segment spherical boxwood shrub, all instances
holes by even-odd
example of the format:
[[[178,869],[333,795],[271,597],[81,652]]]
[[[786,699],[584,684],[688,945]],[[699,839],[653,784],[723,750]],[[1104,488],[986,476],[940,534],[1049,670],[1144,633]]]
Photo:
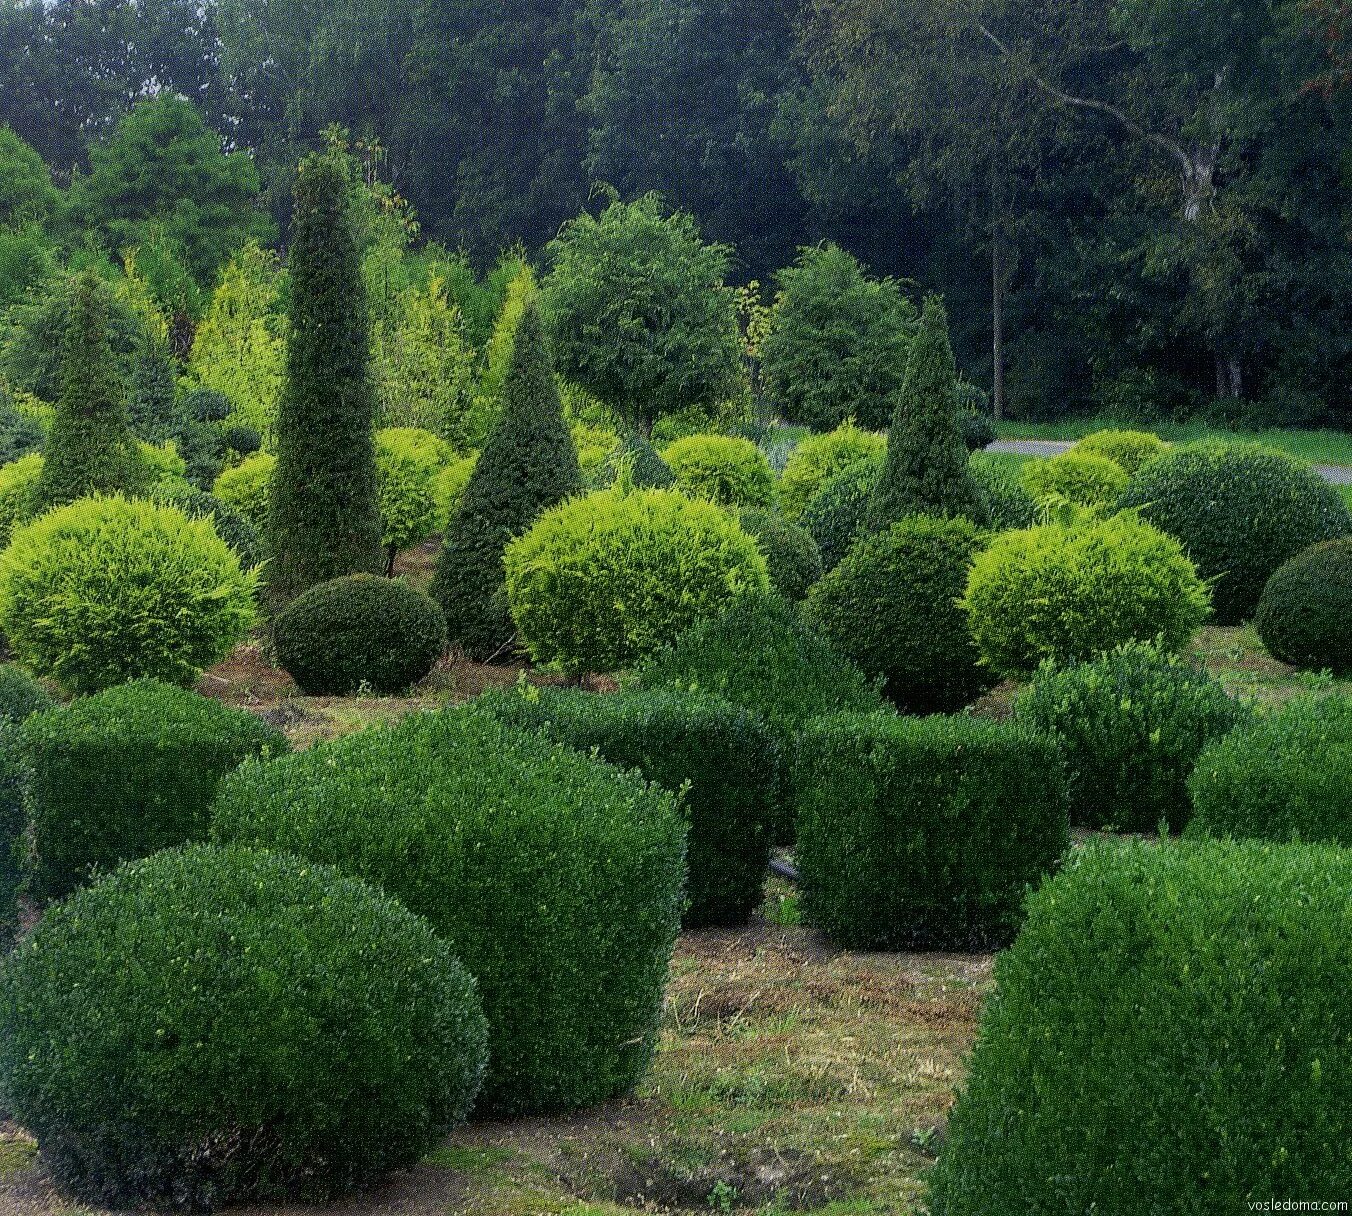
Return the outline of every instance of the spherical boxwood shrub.
[[[958,605],[974,558],[985,543],[985,536],[969,521],[910,516],[886,532],[859,540],[836,568],[811,590],[804,614],[838,650],[870,676],[879,678],[890,701],[911,712],[951,712],[973,701],[995,683],[992,672],[981,666],[966,615]]]
[[[640,436],[630,435],[624,438],[620,445],[609,453],[600,480],[605,485],[614,484],[620,477],[622,469],[633,487],[666,489],[675,486],[675,474],[650,442]]]
[[[1036,521],[1038,510],[1037,502],[1024,486],[1020,472],[1021,465],[998,453],[980,453],[972,454],[968,462],[968,469],[987,501],[995,530],[1021,529],[1033,526]]]
[[[364,688],[381,695],[401,692],[427,675],[446,646],[445,616],[434,600],[399,580],[360,574],[342,577],[314,586],[291,602],[273,621],[273,640],[277,661],[308,696],[339,696],[353,694]]]
[[[1302,669],[1330,670],[1337,675],[1352,673],[1352,537],[1319,543],[1288,560],[1271,576],[1260,598],[1254,624],[1261,641],[1273,657]]]
[[[669,957],[679,924],[686,830],[673,795],[540,735],[518,731],[482,713],[459,710],[411,716],[392,728],[370,729],[268,763],[248,762],[221,785],[213,831],[218,839],[285,851],[334,865],[381,886],[429,921],[478,981],[490,1032],[490,1065],[479,1107],[498,1115],[575,1108],[613,1096],[632,1085],[645,1068],[655,1042]]]
[[[16,656],[31,669],[79,693],[142,677],[189,684],[206,668],[224,658],[247,634],[254,620],[258,571],[244,569],[208,519],[192,519],[173,506],[115,496],[80,500],[50,512],[19,528],[0,560],[0,624]]]
[[[929,1210],[936,1216],[988,1216],[993,1212],[1046,1213],[1233,1212],[1282,1196],[1338,1201],[1352,1191],[1352,1158],[1347,1151],[1347,1111],[1352,1108],[1352,1053],[1346,997],[1352,974],[1352,854],[1332,848],[1177,842],[1100,845],[1079,852],[1063,874],[1032,895],[1020,937],[996,962],[997,995],[987,1003],[966,1085],[950,1120],[948,1143],[930,1177]]]
[[[537,662],[559,662],[568,672],[621,670],[670,641],[696,621],[716,614],[738,592],[769,589],[766,562],[758,547],[729,514],[711,502],[689,498],[675,491],[614,489],[571,499],[544,513],[526,533],[508,545],[504,558],[508,601],[523,644]]]
[[[235,466],[225,469],[216,477],[212,487],[213,495],[236,509],[246,517],[261,537],[269,535],[271,485],[277,458],[271,452],[259,451],[247,457]]]
[[[205,1209],[256,1200],[324,1197],[417,1162],[441,1135],[466,1117],[485,1068],[487,1032],[472,978],[427,923],[388,896],[337,871],[281,855],[200,846],[164,852],[130,865],[51,910],[0,972],[0,1087],[12,1112],[37,1139],[46,1167],[63,1190],[93,1206]]]
[[[43,458],[40,452],[32,452],[0,467],[0,546],[7,545],[16,526],[29,520],[32,516],[32,495],[43,469]]]
[[[1061,668],[1046,663],[1016,701],[1015,716],[1031,728],[1048,734],[1060,743],[1070,776],[1072,823],[1090,828],[1151,833],[1164,821],[1175,831],[1181,829],[1191,809],[1186,782],[1203,747],[1249,717],[1247,708],[1229,697],[1217,680],[1145,642],[1124,644],[1098,659]]]
[[[50,708],[54,702],[45,688],[20,669],[7,664],[0,666],[0,952],[9,947],[18,921],[17,897],[22,875],[20,851],[26,820],[23,798],[25,783],[25,768],[19,724],[33,714]]]
[[[1044,460],[1036,460],[1025,463],[1022,470],[1022,484],[1035,501],[1043,503],[1061,500],[1083,507],[1105,507],[1117,500],[1128,484],[1129,476],[1120,465],[1105,456],[1073,451]]]
[[[1187,643],[1209,613],[1208,591],[1177,542],[1129,513],[1109,518],[1080,524],[1054,524],[1000,534],[975,560],[962,601],[982,660],[997,674],[1028,676],[1046,659],[1059,663],[1093,657],[1128,641],[1160,639],[1163,650],[1174,653]]]
[[[809,435],[793,449],[784,468],[779,487],[780,501],[785,514],[791,519],[797,519],[809,502],[830,478],[862,460],[881,460],[886,450],[886,436],[861,429],[850,420],[835,429],[823,434]]]
[[[776,513],[759,509],[747,509],[739,513],[739,521],[743,530],[755,540],[766,561],[771,584],[777,593],[793,602],[801,601],[813,585],[821,579],[823,571],[819,549],[807,531]]]
[[[829,478],[808,503],[799,518],[799,522],[817,542],[824,569],[828,572],[838,565],[863,529],[873,492],[882,470],[882,457],[859,461]]]
[[[1352,699],[1340,697],[1297,700],[1216,741],[1201,754],[1189,781],[1194,813],[1190,831],[1211,836],[1229,835],[1277,840],[1329,841],[1352,848]]]
[[[687,494],[711,500],[725,506],[762,507],[771,505],[775,499],[775,484],[772,470],[765,454],[750,440],[731,436],[698,433],[676,441],[668,446],[661,455],[675,476],[675,488]]]
[[[1119,430],[1111,429],[1095,432],[1078,441],[1071,449],[1072,454],[1089,454],[1104,457],[1116,463],[1130,475],[1134,475],[1145,463],[1168,450],[1169,445],[1153,433],[1133,430]]]
[[[600,696],[584,692],[527,688],[482,697],[475,705],[518,727],[547,731],[563,742],[626,769],[637,769],[645,778],[672,791],[686,790],[681,804],[688,824],[686,906],[682,920],[685,927],[743,924],[761,900],[769,857],[770,831],[775,813],[780,752],[775,739],[758,715],[712,696],[666,690]]]
[[[281,754],[289,749],[285,737],[253,715],[180,688],[147,680],[114,687],[29,718],[22,727],[23,751],[31,772],[29,798],[34,847],[29,885],[32,895],[41,900],[63,897],[97,872],[162,849],[207,837],[209,809],[221,778],[249,756]]]
[[[1068,847],[1066,793],[1054,742],[1033,732],[968,718],[911,718],[876,714],[828,716],[810,724],[802,735],[793,784],[797,802],[797,860],[807,918],[844,947],[860,949],[984,948],[1008,942],[1017,928],[1026,885],[1037,883]]]
[[[1250,446],[1207,444],[1174,449],[1143,466],[1118,502],[1123,507],[1139,507],[1142,517],[1178,539],[1204,579],[1212,580],[1216,622],[1223,625],[1239,623],[1253,615],[1266,582],[1279,566],[1313,544],[1352,533],[1352,515],[1336,491],[1307,466],[1283,454]]]

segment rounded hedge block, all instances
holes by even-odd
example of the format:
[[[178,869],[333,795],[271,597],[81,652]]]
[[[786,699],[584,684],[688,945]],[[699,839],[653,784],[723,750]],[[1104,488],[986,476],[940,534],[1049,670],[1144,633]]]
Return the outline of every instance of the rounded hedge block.
[[[1058,740],[1069,769],[1072,823],[1093,829],[1154,833],[1163,820],[1174,831],[1181,830],[1191,808],[1186,784],[1199,755],[1207,745],[1250,717],[1247,707],[1229,697],[1219,681],[1146,643],[1128,643],[1095,660],[1062,668],[1046,663],[1016,700],[1015,719]]]
[[[1208,591],[1177,541],[1127,512],[1110,518],[1076,525],[1053,524],[1001,534],[975,560],[961,604],[968,615],[977,647],[989,669],[1007,676],[1029,676],[1044,659],[1059,663],[1094,657],[1126,642],[1160,639],[1164,650],[1175,653],[1189,641],[1210,612]]]
[[[1078,852],[1062,875],[1033,894],[1018,941],[996,961],[997,993],[986,1005],[966,1085],[949,1122],[948,1142],[930,1177],[929,1210],[935,1216],[989,1216],[993,1213],[1223,1213],[1254,1209],[1276,1196],[1314,1202],[1343,1200],[1352,1190],[1352,1155],[1348,1155],[1347,1113],[1352,1107],[1352,1041],[1346,995],[1352,979],[1352,854],[1340,849],[1225,843],[1113,843]]]
[[[878,433],[861,429],[851,421],[847,421],[828,433],[807,436],[791,452],[785,465],[779,486],[779,496],[783,511],[791,519],[797,519],[811,500],[830,478],[862,460],[881,460],[886,450],[886,437]]]
[[[1024,487],[1035,501],[1042,503],[1068,502],[1080,507],[1105,507],[1115,502],[1128,485],[1129,476],[1121,466],[1109,458],[1091,453],[1071,451],[1048,459],[1029,461],[1023,466],[1022,479]]]
[[[792,602],[801,601],[815,583],[821,579],[823,571],[819,549],[809,532],[781,516],[766,510],[748,509],[739,513],[739,521],[744,531],[754,539],[766,560],[771,585],[777,593]]]
[[[434,600],[399,580],[358,573],[338,578],[311,588],[291,601],[273,620],[273,642],[278,664],[290,675],[305,694],[313,696],[348,696],[367,690],[380,696],[402,692],[428,675],[446,646],[446,626],[442,611]]]
[[[1089,454],[1104,457],[1116,463],[1129,475],[1134,475],[1145,463],[1167,451],[1170,446],[1152,432],[1110,429],[1095,432],[1078,441],[1070,450],[1071,454]]]
[[[289,749],[285,737],[255,716],[184,689],[147,680],[118,686],[29,718],[21,728],[25,759],[31,771],[29,797],[34,847],[29,886],[35,899],[61,898],[99,871],[165,848],[205,838],[210,824],[209,810],[220,780],[249,756],[281,754]]]
[[[1352,848],[1352,699],[1337,696],[1293,701],[1214,743],[1201,754],[1189,781],[1194,813],[1189,831],[1198,835],[1249,837],[1278,841],[1328,841]]]
[[[336,871],[282,855],[193,846],[131,864],[52,909],[0,971],[0,1090],[14,1116],[37,1138],[44,1164],[63,1190],[93,1206],[205,1209],[258,1200],[320,1199],[415,1164],[442,1135],[466,1117],[485,1068],[486,1030],[473,980],[427,923],[393,899]]]
[[[490,1064],[480,1105],[500,1115],[573,1109],[625,1092],[644,1071],[655,1042],[668,962],[680,920],[686,830],[673,795],[557,743],[465,709],[415,715],[390,728],[373,728],[266,763],[248,762],[222,784],[212,833],[218,840],[289,852],[337,867],[380,886],[429,921],[478,981],[490,1032]]]
[[[897,523],[889,531],[858,541],[840,564],[812,590],[804,614],[841,653],[869,676],[880,679],[888,699],[909,712],[951,712],[971,703],[996,682],[988,669],[981,667],[967,617],[957,603],[965,588],[974,557],[986,542],[985,535],[967,520],[914,516]]]
[[[1352,673],[1352,537],[1318,543],[1287,561],[1269,579],[1260,598],[1254,623],[1257,633],[1270,654],[1281,661],[1303,669],[1318,671],[1327,669],[1340,676]]]
[[[772,470],[766,455],[750,440],[736,437],[710,434],[696,434],[678,440],[667,446],[661,456],[675,475],[675,488],[684,493],[731,507],[764,507],[772,505],[775,499],[775,484]]]
[[[801,739],[794,779],[797,802],[797,860],[806,917],[839,944],[854,950],[983,949],[1008,943],[1019,926],[1025,889],[1052,869],[1069,845],[1065,786],[1054,742],[1034,732],[963,717],[908,718],[876,714],[830,716],[809,724]]]
[[[874,490],[882,471],[883,457],[859,461],[829,478],[804,508],[799,521],[817,543],[824,568],[828,572],[837,566],[855,540],[862,533]]]
[[[1119,500],[1120,507],[1139,507],[1142,517],[1178,539],[1204,579],[1212,582],[1216,624],[1238,624],[1252,616],[1267,581],[1280,565],[1315,543],[1352,534],[1352,514],[1335,489],[1304,464],[1286,455],[1251,446],[1205,444],[1172,450],[1143,466]]]
[[[573,498],[544,513],[524,535],[509,543],[505,555],[507,596],[520,639],[536,662],[558,662],[569,672],[621,670],[662,647],[696,622],[716,614],[739,593],[769,590],[767,565],[757,545],[725,510],[708,501],[664,490],[628,491],[621,488]]]

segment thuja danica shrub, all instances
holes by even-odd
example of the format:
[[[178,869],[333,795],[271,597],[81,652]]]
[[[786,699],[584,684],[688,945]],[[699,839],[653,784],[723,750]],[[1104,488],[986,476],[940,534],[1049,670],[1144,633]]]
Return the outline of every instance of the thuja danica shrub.
[[[855,949],[984,948],[1009,942],[1019,926],[1024,893],[1054,867],[1068,846],[1066,790],[1054,742],[1029,730],[962,717],[911,718],[876,714],[830,716],[809,724],[800,741],[793,784],[797,806],[797,860],[806,917],[840,945]]]
[[[1154,433],[1132,430],[1104,430],[1090,434],[1076,443],[1070,451],[1075,454],[1091,454],[1107,458],[1120,466],[1128,475],[1134,475],[1145,463],[1168,450],[1168,445]]]
[[[0,1091],[9,1110],[36,1137],[44,1165],[67,1194],[94,1207],[210,1209],[237,1203],[325,1197],[417,1163],[438,1138],[466,1117],[485,1068],[487,1032],[473,980],[429,925],[392,898],[334,870],[278,854],[194,846],[135,862],[52,908],[0,971]]]
[[[1273,1197],[1315,1202],[1344,1200],[1352,1188],[1346,1113],[1352,1108],[1352,1039],[1346,995],[1352,979],[1352,854],[1331,847],[1186,842],[1102,844],[1079,853],[1063,874],[1031,896],[1026,923],[1014,945],[996,961],[996,994],[987,1002],[966,1085],[950,1120],[948,1142],[930,1178],[929,1210],[936,1216],[999,1216],[1030,1213],[1221,1213],[1262,1209]]]
[[[667,967],[679,923],[686,829],[673,795],[548,738],[509,727],[485,714],[464,709],[411,716],[395,727],[370,729],[269,762],[249,761],[221,784],[213,828],[216,839],[288,852],[336,866],[378,885],[427,918],[478,981],[490,1029],[491,1062],[479,1106],[499,1114],[571,1109],[626,1091],[644,1071],[655,1042]]]
[[[767,507],[775,501],[775,484],[771,467],[765,454],[751,441],[743,438],[711,434],[696,434],[678,440],[667,447],[661,455],[675,475],[675,487],[683,492],[731,507]]]

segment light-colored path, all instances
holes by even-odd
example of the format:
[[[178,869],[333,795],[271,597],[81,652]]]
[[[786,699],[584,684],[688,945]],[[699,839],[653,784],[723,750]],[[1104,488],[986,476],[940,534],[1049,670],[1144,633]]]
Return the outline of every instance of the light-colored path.
[[[1050,457],[1065,452],[1073,446],[1070,442],[1062,441],[1027,439],[999,440],[988,446],[987,451]],[[1352,485],[1352,465],[1315,465],[1317,472],[1329,483],[1341,485]]]

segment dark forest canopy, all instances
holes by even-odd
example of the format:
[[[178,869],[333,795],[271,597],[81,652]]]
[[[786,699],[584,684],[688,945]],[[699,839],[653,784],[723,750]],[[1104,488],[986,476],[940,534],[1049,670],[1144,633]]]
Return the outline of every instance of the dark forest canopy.
[[[518,243],[534,261],[569,218],[602,205],[598,181],[631,199],[652,191],[695,217],[705,238],[733,247],[733,278],[766,283],[806,245],[834,239],[880,274],[944,293],[964,373],[1006,395],[1010,412],[1047,417],[1089,409],[1140,418],[1203,411],[1218,421],[1352,424],[1352,7],[1344,0],[514,0],[28,0],[0,0],[0,240],[0,308],[77,250],[116,258],[125,242],[181,267],[183,306],[190,310],[239,243],[285,237],[294,167],[333,124],[380,151],[381,179],[416,210],[422,236],[463,250],[481,271]],[[190,110],[151,100],[159,93],[189,100]]]

